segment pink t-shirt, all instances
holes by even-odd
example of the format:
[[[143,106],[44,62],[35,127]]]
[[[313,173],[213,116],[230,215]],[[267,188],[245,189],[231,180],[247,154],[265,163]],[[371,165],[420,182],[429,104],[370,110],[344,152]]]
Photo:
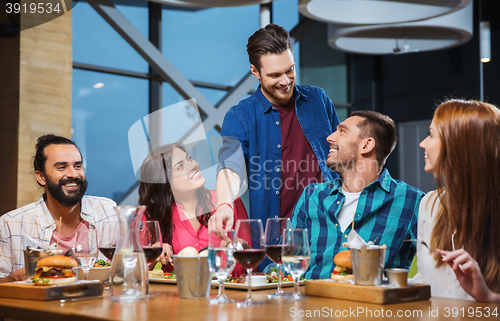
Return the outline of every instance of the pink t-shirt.
[[[200,226],[196,231],[184,214],[182,205],[176,202],[173,210],[172,219],[174,227],[172,238],[172,246],[174,254],[176,254],[186,247],[191,246],[195,248],[199,251],[208,246],[208,228],[200,224]],[[237,198],[233,204],[235,216],[234,223],[239,219],[247,219],[248,217],[244,206],[240,198]],[[215,204],[216,200],[216,192],[211,189],[212,198]]]
[[[176,203],[173,207],[172,220],[174,226],[172,236],[172,245],[173,253],[176,254],[186,247],[190,246],[195,248],[199,251],[207,247],[208,245],[208,228],[200,224],[197,230],[195,230],[183,212],[183,207],[180,203]],[[238,219],[249,219],[244,205],[241,199],[237,198],[233,204],[235,217],[233,227]],[[234,276],[239,276],[244,270],[237,264],[232,274]],[[216,204],[216,191],[211,189],[212,201]],[[163,268],[167,271],[172,271],[172,267],[170,264]],[[141,221],[146,221],[147,219],[146,214],[144,214]]]
[[[58,242],[58,249],[62,249],[63,250],[63,254],[67,252],[70,248],[74,248],[75,247],[76,237],[76,232],[79,231],[88,231],[89,229],[89,223],[85,221],[82,221],[73,232],[72,234],[68,236],[60,235],[59,234],[56,229],[52,234],[50,244],[57,244]]]

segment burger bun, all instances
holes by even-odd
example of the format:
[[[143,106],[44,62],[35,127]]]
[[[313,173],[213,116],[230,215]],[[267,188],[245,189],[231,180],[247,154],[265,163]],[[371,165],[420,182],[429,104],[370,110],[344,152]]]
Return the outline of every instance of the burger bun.
[[[345,250],[336,254],[334,258],[334,262],[337,266],[344,267],[348,269],[352,269],[352,260],[350,250]]]
[[[74,277],[58,278],[49,278],[48,277],[49,282],[44,282],[42,281],[48,279],[46,278],[41,278],[36,281],[33,281],[34,284],[38,286],[46,286],[57,285],[68,284],[76,282],[76,277],[72,276]]]
[[[76,260],[70,257],[62,256],[49,256],[42,259],[37,262],[37,268],[46,266],[49,267],[78,267],[78,264]]]
[[[194,257],[198,256],[198,252],[196,248],[192,247],[186,247],[180,251],[177,255],[180,257]]]
[[[333,274],[332,272],[331,277],[331,279],[337,281],[342,281],[353,280],[354,278],[353,274],[342,275],[338,274]]]

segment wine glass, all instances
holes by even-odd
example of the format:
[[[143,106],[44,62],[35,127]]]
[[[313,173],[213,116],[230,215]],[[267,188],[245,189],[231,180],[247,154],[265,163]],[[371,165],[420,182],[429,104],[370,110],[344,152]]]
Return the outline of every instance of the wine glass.
[[[94,264],[97,258],[98,252],[97,231],[92,229],[87,231],[77,231],[76,234],[75,255],[84,273],[84,279],[88,281],[89,270]]]
[[[158,221],[140,221],[140,241],[145,254],[146,260],[148,265],[155,261],[161,254],[163,250],[162,243],[162,239],[160,227]]]
[[[226,230],[209,230],[208,253],[208,262],[210,270],[217,278],[219,282],[219,289],[218,296],[214,299],[210,300],[211,304],[231,303],[235,301],[228,298],[225,293],[224,282],[233,270],[236,263],[233,254],[234,251],[232,245],[234,230],[224,231]]]
[[[110,262],[112,259],[117,245],[119,241],[120,235],[120,221],[104,221],[101,226],[100,240],[99,245],[99,250]]]
[[[247,298],[244,302],[237,303],[237,307],[245,307],[265,304],[262,302],[256,302],[251,297],[251,278],[252,270],[258,266],[265,258],[265,247],[264,236],[262,227],[262,223],[260,219],[246,219],[244,220],[238,220],[235,227],[235,232],[233,236],[234,257],[243,268],[246,269],[247,275],[247,279],[248,289]]]
[[[266,223],[265,234],[266,254],[273,262],[277,264],[278,270],[278,284],[277,291],[273,294],[268,294],[267,297],[271,299],[278,299],[283,298],[283,291],[281,287],[281,273],[283,240],[283,230],[286,228],[291,228],[291,222],[289,218],[268,218]]]
[[[294,293],[289,297],[284,298],[286,299],[295,301],[302,300],[306,300],[308,299],[300,295],[299,288],[299,278],[307,269],[309,265],[310,255],[310,250],[307,229],[285,229],[283,232],[283,239],[282,258],[283,264],[288,272],[291,274],[294,280]]]
[[[140,240],[146,259],[148,266],[158,258],[161,254],[163,250],[162,243],[162,238],[159,223],[158,221],[141,221],[139,226]],[[148,281],[147,288],[147,292],[148,296],[155,296],[160,294],[158,293],[149,293],[149,283]]]

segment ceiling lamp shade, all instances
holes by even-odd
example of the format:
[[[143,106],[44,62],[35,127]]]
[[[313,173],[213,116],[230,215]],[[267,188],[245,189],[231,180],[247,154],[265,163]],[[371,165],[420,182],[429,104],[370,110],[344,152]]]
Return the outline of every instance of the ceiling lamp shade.
[[[458,46],[464,44],[472,38],[473,28],[473,6],[471,2],[468,6],[450,14],[417,22],[413,22],[393,24],[361,26],[342,26],[330,24],[328,28],[328,45],[335,49],[346,52],[361,54],[369,54],[373,55],[405,53],[423,51],[441,50]]]
[[[328,23],[361,25],[376,24],[398,23],[422,20],[450,13],[466,6],[472,2],[472,0],[299,0],[299,11],[305,16],[312,19]]]
[[[274,0],[153,0],[151,1],[169,5],[172,5],[186,7],[207,8],[216,7],[225,7],[240,6],[258,4],[263,4],[270,3]]]

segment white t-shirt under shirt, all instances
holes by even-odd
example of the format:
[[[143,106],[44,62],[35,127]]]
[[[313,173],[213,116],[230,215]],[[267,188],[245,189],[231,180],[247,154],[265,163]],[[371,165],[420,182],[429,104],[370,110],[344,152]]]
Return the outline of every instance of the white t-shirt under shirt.
[[[337,219],[340,225],[341,231],[344,232],[351,223],[352,223],[357,206],[359,198],[361,192],[351,193],[343,191],[345,198],[344,202],[338,214]]]

